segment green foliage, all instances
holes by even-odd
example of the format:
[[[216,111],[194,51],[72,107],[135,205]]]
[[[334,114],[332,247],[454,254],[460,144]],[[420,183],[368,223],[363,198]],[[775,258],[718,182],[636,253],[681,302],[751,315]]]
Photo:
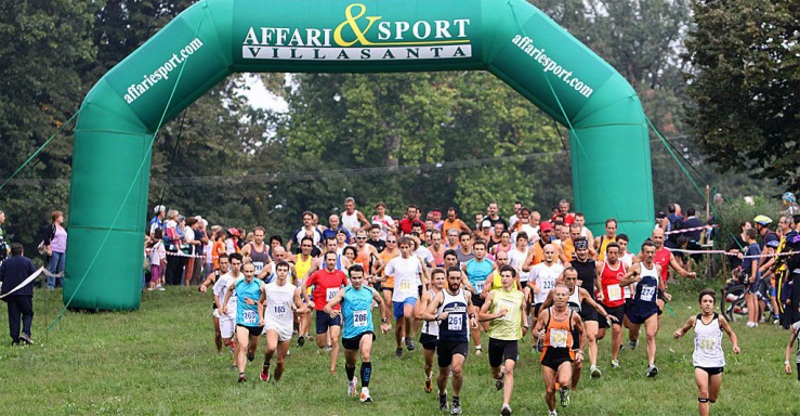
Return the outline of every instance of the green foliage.
[[[689,121],[696,132],[698,146],[721,171],[747,172],[753,177],[774,179],[796,191],[800,189],[797,181],[800,127],[800,57],[798,44],[800,1],[773,1],[738,0],[726,2],[694,1],[693,6],[696,25],[686,42],[688,51],[687,58],[694,70],[688,74],[689,93],[694,103],[689,114]]]
[[[727,247],[733,237],[741,233],[740,223],[747,221],[753,224],[753,219],[758,215],[765,215],[769,217],[773,220],[772,229],[776,228],[779,218],[782,214],[782,210],[779,203],[775,199],[759,196],[753,198],[754,205],[750,205],[742,199],[738,199],[734,201],[728,201],[716,207],[715,212],[717,219],[718,227],[717,234],[721,239],[718,243],[718,247]]]

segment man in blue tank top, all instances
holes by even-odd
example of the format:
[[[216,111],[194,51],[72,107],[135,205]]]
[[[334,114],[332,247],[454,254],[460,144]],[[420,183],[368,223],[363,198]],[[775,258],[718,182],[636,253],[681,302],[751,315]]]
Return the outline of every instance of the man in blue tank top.
[[[361,403],[373,401],[368,389],[372,371],[371,356],[372,343],[375,337],[371,310],[373,301],[380,305],[381,315],[381,330],[384,335],[391,329],[388,319],[390,312],[379,293],[370,287],[364,285],[365,272],[361,264],[354,264],[348,270],[350,277],[350,285],[343,288],[325,305],[323,311],[328,314],[334,319],[341,314],[343,327],[342,334],[342,345],[345,351],[345,367],[348,384],[348,395],[353,398],[356,394],[357,382],[355,375],[355,365],[358,353],[360,350],[362,363],[360,372],[362,384],[360,399]],[[341,303],[341,310],[333,310],[334,306]]]
[[[475,329],[478,325],[475,314],[467,311],[472,305],[470,296],[462,287],[462,271],[456,267],[447,269],[447,284],[446,289],[436,294],[421,317],[426,320],[439,322],[439,338],[437,344],[437,358],[439,369],[437,384],[439,391],[439,410],[444,410],[448,409],[446,387],[448,376],[452,369],[453,381],[453,394],[451,414],[461,414],[460,393],[464,378],[462,369],[468,353],[468,327]]]

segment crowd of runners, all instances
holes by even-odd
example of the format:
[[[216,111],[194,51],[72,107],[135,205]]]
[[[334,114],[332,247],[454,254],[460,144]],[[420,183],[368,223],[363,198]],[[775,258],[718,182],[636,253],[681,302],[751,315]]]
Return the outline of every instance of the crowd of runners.
[[[459,415],[466,358],[486,354],[496,389],[504,391],[500,415],[510,415],[515,366],[520,353],[520,341],[530,333],[546,387],[545,401],[551,415],[557,415],[556,404],[567,407],[588,358],[588,376],[601,379],[605,370],[598,360],[598,342],[610,330],[611,368],[620,367],[620,349],[637,349],[642,331],[649,365],[642,369],[642,377],[657,377],[656,342],[660,315],[671,298],[667,286],[671,270],[681,277],[694,277],[665,246],[666,223],[656,223],[651,237],[630,250],[628,236],[617,233],[617,221],[608,218],[602,235],[594,237],[586,227],[584,214],[571,212],[565,200],[542,222],[542,214],[517,204],[512,218],[502,219],[494,202],[471,227],[450,207],[444,216],[434,210],[423,218],[418,208],[410,204],[399,221],[388,216],[386,204],[378,203],[372,217],[357,210],[353,198],[346,199],[342,216],[330,215],[327,226],[321,226],[314,212],[302,214],[302,225],[285,244],[280,235],[268,238],[264,228],[256,226],[250,239],[237,229],[211,230],[205,254],[180,255],[176,229],[180,217],[171,211],[166,222],[159,206],[151,225],[150,257],[152,290],[164,283],[180,284],[188,269],[206,269],[199,291],[213,293],[213,315],[217,351],[232,348],[239,382],[247,382],[246,365],[257,357],[259,339],[265,337],[264,361],[258,376],[264,381],[279,381],[285,370],[285,359],[294,335],[299,348],[313,339],[317,347],[330,351],[330,373],[335,373],[342,344],[348,394],[365,402],[373,401],[368,388],[374,369],[371,354],[378,319],[381,333],[394,332],[396,357],[417,349],[417,341],[424,353],[424,392],[438,392],[438,408]],[[707,289],[698,298],[701,311],[673,334],[678,339],[693,328],[695,332],[694,362],[700,415],[708,414],[708,405],[716,400],[725,363],[721,342],[724,332],[729,336],[735,353],[739,352],[737,338],[724,318],[714,312],[716,293]],[[185,262],[187,257],[201,259],[196,266],[182,265],[183,274],[164,277],[159,269],[178,259]],[[192,226],[200,230],[193,238],[206,233],[202,219],[194,219]],[[355,373],[360,358],[359,378]]]

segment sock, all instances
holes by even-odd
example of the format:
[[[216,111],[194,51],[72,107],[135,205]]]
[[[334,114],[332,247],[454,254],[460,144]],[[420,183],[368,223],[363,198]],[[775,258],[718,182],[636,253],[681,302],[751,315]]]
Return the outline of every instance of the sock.
[[[262,368],[262,373],[267,374],[269,373],[270,362],[267,360],[265,360],[265,361]]]
[[[372,366],[371,367],[371,362],[362,362],[361,367],[360,374],[361,372],[362,387],[368,387],[371,376]]]
[[[350,382],[354,377],[355,369],[355,365],[351,366],[353,367],[348,367],[347,365],[345,366],[347,381]]]

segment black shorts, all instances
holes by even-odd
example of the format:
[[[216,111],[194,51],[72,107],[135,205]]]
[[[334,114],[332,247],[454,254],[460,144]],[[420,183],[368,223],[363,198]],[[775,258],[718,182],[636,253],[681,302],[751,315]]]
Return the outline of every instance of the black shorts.
[[[611,308],[605,307],[606,312],[609,316],[613,316],[617,318],[618,322],[613,323],[613,325],[620,325],[621,327],[624,317],[625,308],[624,305],[615,308]],[[607,319],[598,319],[599,324],[599,328],[609,328],[609,324]]]
[[[718,374],[722,374],[724,370],[724,367],[701,367],[697,366],[694,368],[699,369],[705,371],[709,376],[713,376]]]
[[[438,366],[443,368],[448,367],[452,364],[452,359],[454,355],[459,354],[466,358],[468,354],[469,341],[460,342],[462,341],[449,341],[437,340],[437,358]]]
[[[498,367],[503,364],[507,360],[511,360],[515,362],[518,360],[518,340],[502,340],[491,338],[489,338],[489,347],[488,351],[489,357],[489,363],[491,367]]]
[[[373,331],[369,331],[358,335],[352,338],[342,338],[342,345],[344,349],[351,350],[359,350],[362,337],[366,335],[371,335],[374,342],[375,338],[375,335]]]
[[[425,350],[431,351],[435,351],[437,345],[438,337],[433,335],[422,333],[420,337],[419,341]]]
[[[249,336],[259,336],[262,334],[263,330],[263,326],[248,326],[237,324],[237,328],[239,327],[247,329],[249,332]]]
[[[542,305],[544,304],[542,303],[532,304],[533,310],[533,315],[537,320]]]
[[[558,370],[559,366],[565,362],[572,362],[573,360],[570,355],[570,350],[567,348],[558,348],[546,347],[542,353],[541,360],[540,358],[541,365],[546,366],[556,371]]]
[[[474,295],[474,293],[471,298],[472,302],[472,305],[478,307],[478,308],[482,307],[485,301],[485,299],[481,298],[479,294],[478,295]]]
[[[418,296],[420,300],[422,297],[423,287],[424,286],[420,285],[418,287]]]
[[[385,286],[382,283],[381,288],[382,291],[387,291],[391,294],[393,294],[393,287]]]
[[[329,314],[328,314],[323,311],[316,311],[316,333],[317,335],[326,333],[331,326],[337,326],[341,327],[341,315],[337,315],[335,318],[331,318]]]
[[[584,322],[589,321],[595,321],[595,322],[599,321],[598,314],[597,310],[589,305],[584,301],[581,305],[581,310],[579,314]]]

